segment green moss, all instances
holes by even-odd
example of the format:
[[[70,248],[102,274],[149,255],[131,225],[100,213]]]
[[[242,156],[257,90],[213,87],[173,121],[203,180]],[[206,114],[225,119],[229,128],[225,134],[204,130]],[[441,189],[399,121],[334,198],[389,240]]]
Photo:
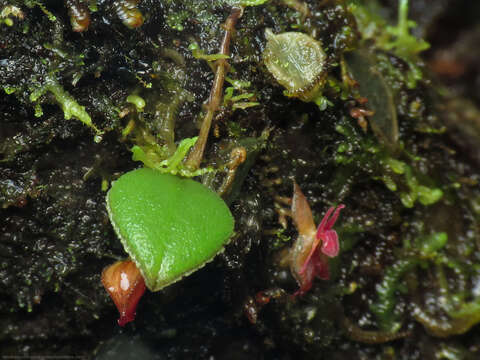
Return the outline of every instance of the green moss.
[[[47,92],[51,92],[57,102],[63,110],[65,119],[69,120],[73,117],[76,118],[94,130],[98,137],[103,133],[94,125],[90,116],[86,111],[84,106],[82,106],[66,91],[63,88],[58,82],[53,75],[49,74],[46,78],[44,83],[30,94],[29,101],[35,102],[43,95]]]
[[[4,89],[5,93],[8,95],[12,94],[16,91],[15,87],[9,86],[5,86]]]
[[[40,104],[35,104],[34,111],[34,115],[35,117],[39,117],[43,116],[43,110]]]
[[[12,27],[14,24],[13,19],[9,17],[12,16],[16,18],[21,20],[24,18],[24,14],[20,8],[14,5],[6,5],[1,9],[0,14],[0,25],[4,24],[7,26]]]
[[[381,330],[385,331],[396,332],[401,328],[401,314],[395,311],[395,307],[398,302],[396,293],[405,288],[402,280],[406,273],[413,270],[418,265],[426,266],[429,262],[433,260],[438,256],[438,252],[444,248],[447,243],[448,237],[446,233],[442,232],[417,237],[414,242],[414,247],[406,246],[404,250],[397,261],[386,269],[382,282],[376,286],[377,295],[378,299],[376,303],[372,304],[370,308],[377,318],[378,324]]]
[[[401,329],[402,323],[399,319],[399,315],[394,310],[397,303],[396,296],[396,291],[400,288],[402,278],[404,274],[414,268],[418,264],[418,260],[412,258],[400,260],[388,267],[384,275],[382,282],[376,286],[378,301],[370,306],[370,308],[377,318],[378,325],[381,330],[391,332],[396,332]]]
[[[423,80],[423,73],[419,65],[417,65],[414,61],[406,60],[406,62],[408,65],[408,70],[400,69],[394,66],[389,58],[386,54],[379,53],[375,55],[377,59],[376,62],[377,71],[380,71],[385,78],[391,85],[392,90],[396,93],[401,87],[405,86],[409,89],[415,89],[417,85],[418,81]]]
[[[399,175],[404,174],[405,184],[409,187],[409,192],[401,192],[399,195],[402,202],[405,207],[410,208],[414,206],[414,204],[417,200],[422,204],[426,206],[434,204],[443,197],[443,191],[440,189],[426,186],[420,184],[418,179],[414,174],[413,169],[404,162],[388,157],[381,162],[384,164],[384,169],[387,174],[383,174],[382,180],[391,191],[396,191],[397,187],[392,177],[387,175],[390,170]]]
[[[378,16],[379,8],[372,2],[352,1],[349,8],[356,18],[363,40],[373,40],[376,47],[386,51],[391,52],[405,60],[409,67],[408,71],[400,71],[393,66],[390,61],[379,62],[379,69],[384,68],[396,77],[401,78],[406,85],[411,89],[415,88],[418,81],[423,78],[423,72],[418,64],[418,54],[423,51],[429,48],[429,44],[422,39],[419,39],[410,34],[410,29],[416,26],[415,22],[408,19],[408,0],[399,0],[398,21],[397,26],[386,26],[385,20]],[[381,57],[385,55],[377,54]]]
[[[256,106],[260,105],[260,103],[255,101],[242,101],[245,100],[249,100],[257,98],[254,92],[248,92],[248,87],[249,89],[252,83],[248,81],[236,80],[226,77],[225,81],[231,84],[233,86],[226,87],[225,92],[223,98],[223,106],[231,106],[232,110],[234,111],[238,109],[245,109]],[[233,95],[237,92],[240,92],[240,94]]]
[[[47,8],[41,1],[33,0],[25,0],[25,5],[29,7],[31,7],[38,6],[41,10],[48,18],[49,21],[53,22],[57,21],[57,19],[55,15],[50,11]]]
[[[419,251],[421,256],[427,258],[435,256],[437,251],[439,251],[444,248],[447,243],[448,239],[448,235],[444,232],[439,232],[426,236],[417,238],[415,242],[415,249]]]
[[[97,0],[88,0],[88,7],[91,12],[96,12],[98,11],[98,7]]]
[[[183,24],[185,20],[189,18],[190,14],[186,11],[180,11],[178,12],[171,13],[167,16],[166,21],[167,25],[174,30],[183,31],[184,27]]]
[[[278,228],[280,229],[276,230],[271,239],[271,249],[275,251],[280,249],[286,246],[284,245],[292,240],[291,236],[287,236],[285,233],[285,229],[283,228]]]
[[[408,0],[399,0],[398,17],[398,22],[396,26],[386,26],[386,22],[378,14],[380,13],[379,8],[374,1],[351,1],[349,8],[352,13],[356,18],[359,29],[364,39],[371,39],[375,40],[377,46],[388,51],[392,51],[397,55],[403,58],[412,59],[421,52],[429,48],[429,44],[422,39],[419,39],[410,34],[410,29],[416,26],[415,22],[408,19]]]
[[[444,193],[439,187],[429,186],[425,183],[421,181],[419,175],[412,166],[403,161],[394,158],[388,150],[380,144],[376,143],[370,138],[362,138],[351,125],[343,124],[345,125],[337,125],[336,130],[346,136],[348,142],[339,144],[335,158],[337,164],[352,167],[360,167],[374,169],[373,173],[370,174],[371,178],[382,181],[389,190],[397,193],[403,205],[408,208],[412,208],[417,201],[426,206],[431,205],[442,199]],[[434,182],[429,177],[422,174],[421,178],[425,181]]]

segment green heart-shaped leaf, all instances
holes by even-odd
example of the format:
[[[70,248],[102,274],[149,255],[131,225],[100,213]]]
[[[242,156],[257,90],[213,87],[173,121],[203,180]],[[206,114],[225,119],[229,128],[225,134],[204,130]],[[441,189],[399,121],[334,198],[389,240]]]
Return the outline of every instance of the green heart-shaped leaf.
[[[143,168],[126,173],[113,183],[107,195],[107,208],[111,222],[124,247],[144,276],[147,287],[152,291],[157,291],[191,273],[201,267],[223,249],[233,231],[234,221],[229,209],[222,199],[213,191],[198,182],[159,172],[151,169]]]

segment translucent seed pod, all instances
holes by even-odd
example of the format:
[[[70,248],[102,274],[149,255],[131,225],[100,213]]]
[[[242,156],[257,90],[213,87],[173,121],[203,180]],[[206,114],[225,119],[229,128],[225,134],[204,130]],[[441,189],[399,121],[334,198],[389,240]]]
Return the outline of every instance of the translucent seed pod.
[[[90,12],[86,4],[81,1],[77,0],[67,0],[66,3],[68,9],[68,13],[70,17],[71,26],[73,31],[78,32],[82,32],[87,30],[90,24]]]
[[[113,5],[117,15],[124,25],[131,29],[139,27],[143,24],[144,20],[142,13],[136,7],[141,0],[116,0]]]
[[[275,35],[270,29],[266,29],[265,34],[267,41],[266,47],[263,53],[263,58],[268,70],[281,85],[285,87],[287,96],[296,97],[306,102],[314,100],[324,85],[326,76],[325,65],[326,56],[319,42],[304,33],[296,32],[288,32]]]

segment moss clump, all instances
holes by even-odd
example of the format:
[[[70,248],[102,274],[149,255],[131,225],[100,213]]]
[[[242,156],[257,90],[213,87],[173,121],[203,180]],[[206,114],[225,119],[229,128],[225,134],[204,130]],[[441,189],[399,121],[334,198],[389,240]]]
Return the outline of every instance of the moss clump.
[[[31,93],[30,98],[31,102],[36,102],[41,96],[47,92],[51,92],[53,94],[56,101],[61,107],[64,114],[64,118],[68,120],[74,117],[76,118],[91,128],[96,132],[97,136],[95,139],[96,143],[100,141],[102,132],[94,125],[90,116],[86,111],[84,106],[82,106],[67,92],[66,92],[54,77],[53,75],[46,76],[46,78],[44,83],[37,89]]]

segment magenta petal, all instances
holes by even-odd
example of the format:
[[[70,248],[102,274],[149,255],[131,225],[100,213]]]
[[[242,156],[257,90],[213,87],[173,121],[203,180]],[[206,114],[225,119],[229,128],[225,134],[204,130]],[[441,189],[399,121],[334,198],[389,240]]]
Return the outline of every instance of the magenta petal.
[[[344,207],[345,209],[345,205],[341,204],[336,208],[335,212],[330,219],[326,222],[325,226],[325,230],[329,230],[333,227],[335,223],[338,218],[340,212]],[[330,209],[332,209],[331,207]]]
[[[339,249],[339,245],[338,236],[335,230],[329,230],[324,232],[322,240],[322,244],[321,249],[322,253],[328,256],[329,257],[334,257],[338,255]]]
[[[335,208],[334,207],[330,207],[327,212],[324,216],[317,230],[317,238],[319,237],[318,233],[319,234],[325,230],[327,226],[328,220],[328,219]]]

